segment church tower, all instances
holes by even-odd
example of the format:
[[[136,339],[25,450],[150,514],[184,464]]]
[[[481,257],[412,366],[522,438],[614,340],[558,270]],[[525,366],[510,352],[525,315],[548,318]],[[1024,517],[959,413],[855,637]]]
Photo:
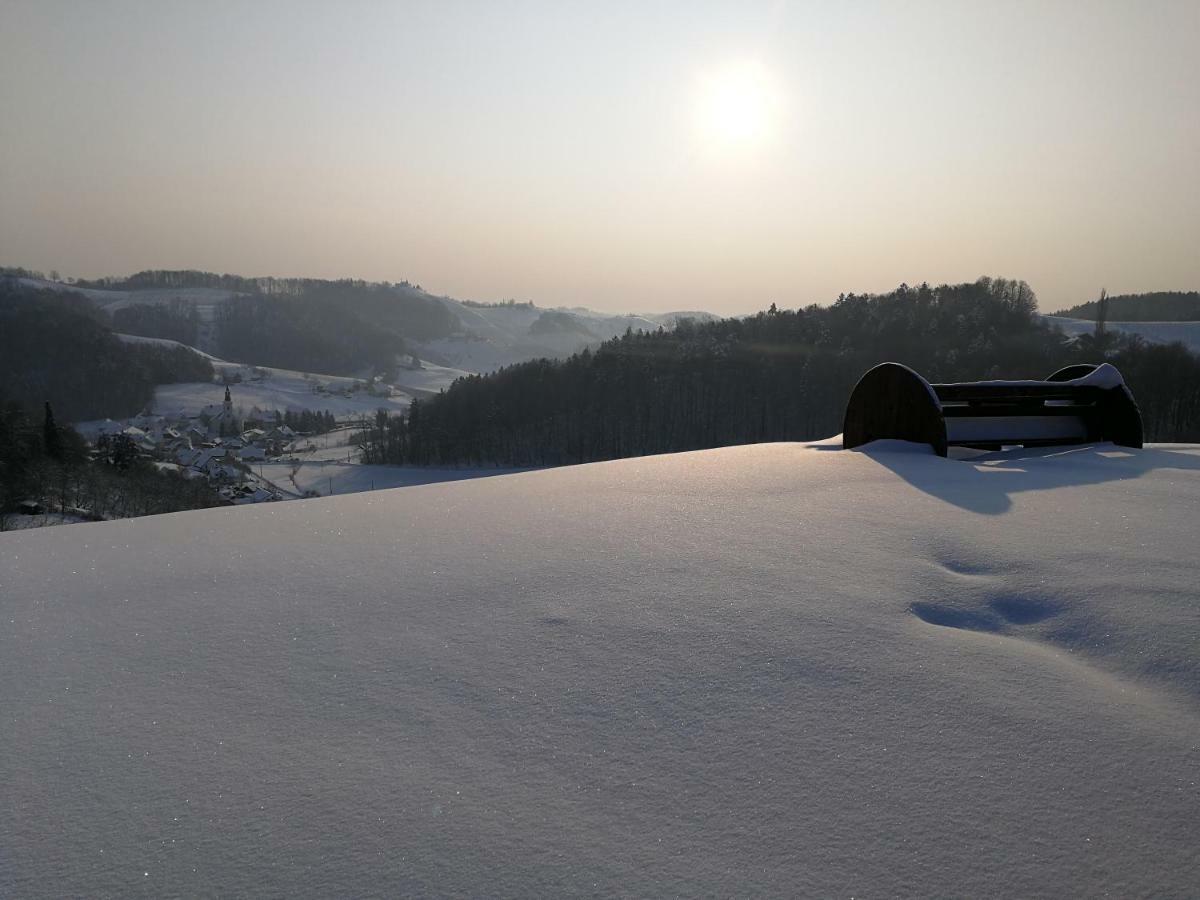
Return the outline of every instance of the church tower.
[[[232,421],[233,413],[233,409],[231,396],[229,386],[226,384],[223,406],[223,417],[228,421]]]

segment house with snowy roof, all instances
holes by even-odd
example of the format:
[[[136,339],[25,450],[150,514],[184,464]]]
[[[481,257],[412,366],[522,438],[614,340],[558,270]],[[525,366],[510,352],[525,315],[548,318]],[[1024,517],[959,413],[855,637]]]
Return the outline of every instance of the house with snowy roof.
[[[165,419],[163,416],[143,413],[130,419],[130,425],[137,427],[146,432],[161,432],[165,423]]]
[[[216,467],[222,465],[227,456],[228,451],[224,448],[197,448],[199,449],[181,450],[176,454],[176,459],[180,465],[211,475],[216,471]]]
[[[262,447],[255,445],[248,445],[241,448],[238,453],[238,457],[243,461],[248,462],[254,462],[265,461],[267,457],[266,450]]]

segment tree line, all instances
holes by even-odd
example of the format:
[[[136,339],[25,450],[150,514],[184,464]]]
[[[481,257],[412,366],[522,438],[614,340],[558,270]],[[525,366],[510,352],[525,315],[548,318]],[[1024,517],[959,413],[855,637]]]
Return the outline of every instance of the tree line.
[[[674,330],[631,333],[561,361],[539,360],[511,366],[490,375],[463,378],[429,401],[414,401],[407,417],[379,415],[361,435],[366,462],[426,465],[554,465],[764,441],[816,439],[839,433],[847,396],[862,373],[884,359],[905,363],[935,382],[1006,378],[1043,378],[1066,364],[1107,359],[1122,371],[1142,409],[1148,441],[1200,441],[1200,360],[1180,345],[1148,345],[1132,337],[1103,332],[1072,343],[1036,315],[1036,298],[1025,282],[985,278],[969,284],[901,287],[882,295],[841,295],[833,305],[792,310],[770,309],[753,316],[698,324],[684,319]]]
[[[298,433],[313,435],[329,432],[336,428],[337,424],[335,416],[327,410],[321,411],[304,409],[295,411],[289,410],[282,413],[275,411],[275,418],[278,423],[285,425]]]
[[[1113,321],[1146,322],[1151,321],[1169,321],[1200,322],[1200,291],[1171,292],[1155,292],[1125,295],[1106,296],[1103,301],[1107,306],[1107,318]],[[1091,320],[1097,320],[1100,316],[1102,301],[1098,300],[1079,304],[1054,315]]]
[[[335,280],[268,276],[250,277],[225,273],[223,274],[199,270],[144,270],[128,276],[109,276],[93,279],[78,279],[72,282],[78,287],[107,290],[182,289],[198,288],[224,290],[241,294],[294,295],[304,293],[314,285],[338,284],[400,288],[422,291],[421,287],[406,280],[395,282],[369,282],[359,279],[341,279]],[[0,274],[12,273],[34,278],[46,278],[42,273],[15,267],[0,270]]]
[[[192,346],[197,345],[200,328],[200,316],[196,306],[180,299],[174,299],[165,304],[134,304],[114,310],[111,314],[112,327],[116,332],[159,339],[166,339]]]

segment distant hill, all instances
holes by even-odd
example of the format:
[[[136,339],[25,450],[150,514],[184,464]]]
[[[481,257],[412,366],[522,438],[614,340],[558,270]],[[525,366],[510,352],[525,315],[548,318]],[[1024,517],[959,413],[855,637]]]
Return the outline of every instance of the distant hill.
[[[211,362],[186,347],[149,344],[131,345],[120,340],[111,330],[106,317],[85,297],[70,291],[41,290],[22,285],[14,278],[1,278],[0,283],[0,386],[6,401],[18,403],[27,410],[40,410],[43,402],[50,402],[61,421],[134,415],[153,400],[155,386],[163,383],[209,381],[214,377]]]
[[[1112,321],[1129,322],[1187,322],[1200,321],[1200,291],[1171,291],[1113,296],[1109,298],[1108,319]],[[1098,306],[1097,301],[1090,301],[1058,312],[1054,315],[1068,318],[1096,320]]]
[[[561,311],[544,311],[539,318],[530,325],[529,330],[530,335],[566,334],[574,334],[586,339],[594,338],[595,334],[587,327],[581,319],[567,312]]]
[[[697,311],[616,315],[580,307],[550,309],[529,303],[482,304],[442,297],[442,301],[454,312],[462,325],[461,331],[449,337],[423,343],[423,357],[448,366],[484,373],[510,365],[541,358],[561,359],[588,348],[596,348],[604,341],[631,331],[653,332],[661,328],[673,328],[680,320],[689,319],[695,322],[714,322],[719,318],[711,313]]]
[[[346,376],[385,372],[410,355],[441,365],[482,373],[536,358],[563,358],[630,330],[652,331],[672,327],[680,320],[712,321],[718,318],[702,311],[620,316],[582,308],[548,308],[521,301],[481,302],[433,295],[413,283],[242,276],[189,270],[148,270],[129,276],[76,281],[68,284],[22,268],[0,268],[0,273],[31,288],[79,293],[110,316],[118,332],[177,341],[230,361]]]
[[[129,277],[79,281],[72,285],[48,282],[40,287],[77,290],[111,316],[121,331],[142,336],[180,340],[232,361],[302,370],[308,369],[343,375],[393,368],[398,357],[411,352],[410,343],[446,337],[460,330],[460,322],[444,303],[407,282],[396,283],[271,277],[256,278],[203,272],[158,270],[141,272]]]

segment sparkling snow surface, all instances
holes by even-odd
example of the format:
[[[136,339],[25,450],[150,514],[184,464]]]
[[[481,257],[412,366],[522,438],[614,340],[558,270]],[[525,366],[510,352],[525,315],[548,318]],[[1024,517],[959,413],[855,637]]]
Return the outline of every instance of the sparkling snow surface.
[[[661,456],[303,502],[205,511],[0,535],[0,896],[802,896],[1194,896],[1200,879],[1200,447],[1060,448],[943,460],[916,446],[888,442],[860,451],[778,444]]]
[[[413,466],[369,465],[332,459],[314,460],[303,458],[298,467],[287,461],[258,463],[253,464],[253,471],[272,483],[286,499],[299,497],[310,491],[322,496],[336,495],[482,477],[490,477],[522,470],[498,468],[436,468]]]

